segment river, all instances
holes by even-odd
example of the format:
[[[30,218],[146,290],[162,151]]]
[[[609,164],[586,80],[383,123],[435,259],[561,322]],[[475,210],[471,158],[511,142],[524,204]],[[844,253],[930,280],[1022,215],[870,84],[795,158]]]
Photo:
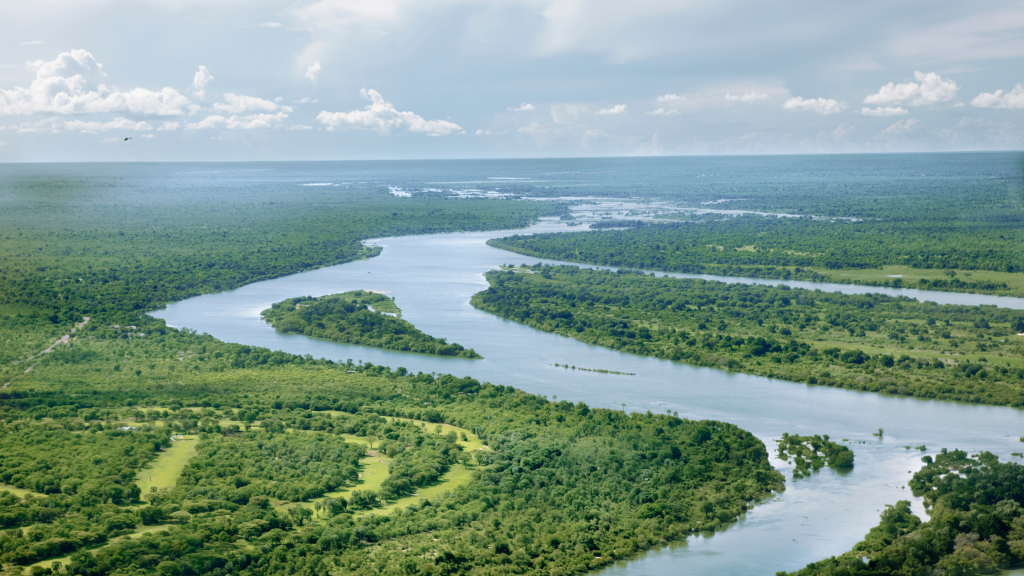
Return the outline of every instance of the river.
[[[585,401],[589,406],[652,412],[678,411],[680,418],[727,420],[759,436],[772,454],[781,433],[822,434],[851,441],[857,463],[852,471],[839,473],[826,468],[808,478],[792,482],[792,466],[773,458],[771,463],[788,476],[786,492],[757,506],[727,531],[689,539],[602,570],[605,576],[664,576],[686,573],[700,574],[769,575],[849,550],[877,521],[883,506],[908,498],[919,516],[924,516],[923,504],[905,487],[924,454],[935,454],[941,447],[991,451],[1004,460],[1023,446],[1017,439],[1024,434],[1024,413],[1017,409],[895,397],[780,381],[621,353],[539,331],[474,309],[468,302],[473,294],[487,288],[483,273],[504,264],[539,261],[486,246],[486,240],[525,231],[495,231],[390,238],[368,241],[384,248],[378,257],[250,284],[236,290],[183,300],[151,314],[176,327],[187,327],[227,341],[343,361],[350,359],[419,371],[464,375],[561,400]],[[404,353],[319,341],[300,335],[281,335],[260,319],[259,313],[275,302],[294,296],[318,296],[357,289],[377,290],[395,298],[406,319],[428,334],[475,349],[485,360],[469,360]],[[877,292],[904,295],[940,303],[987,304],[1024,309],[1024,299],[789,281],[785,285],[851,293]],[[555,363],[630,373],[634,376],[565,370]],[[557,222],[540,222],[525,233],[568,230]],[[784,283],[780,281],[697,276],[731,282]],[[927,445],[926,453],[903,447]],[[886,431],[882,439],[871,435],[880,427]]]

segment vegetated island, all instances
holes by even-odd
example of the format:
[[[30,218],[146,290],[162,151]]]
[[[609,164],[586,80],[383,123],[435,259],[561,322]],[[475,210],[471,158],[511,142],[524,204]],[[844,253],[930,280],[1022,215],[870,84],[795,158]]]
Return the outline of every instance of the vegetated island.
[[[1024,322],[1024,311],[984,306],[943,305],[875,294],[855,295],[694,279],[661,278],[623,270],[616,272],[537,264],[529,274],[505,270],[487,272],[490,288],[473,296],[471,302],[477,308],[543,330],[616,350],[799,382],[900,395],[1024,407],[1024,337],[1016,336]]]
[[[997,456],[987,452],[971,457],[965,452],[957,450],[949,452],[944,448],[933,460],[931,456],[922,457],[927,465],[915,474],[909,484],[915,496],[923,496],[925,504],[930,510],[930,521],[924,522],[912,513],[909,500],[888,505],[881,515],[881,521],[850,552],[811,564],[790,574],[794,576],[912,576],[989,574],[1024,562],[1024,466],[1014,463],[1000,463]]]
[[[360,290],[317,297],[295,297],[273,304],[271,308],[263,311],[260,316],[279,331],[286,333],[297,333],[324,340],[394,350],[475,359],[482,359],[481,355],[456,343],[447,343],[445,339],[432,337],[415,328],[411,323],[400,319],[401,311],[392,299],[382,294]]]
[[[790,457],[794,458],[795,468],[792,479],[796,480],[810,475],[811,471],[817,471],[826,465],[838,469],[848,469],[853,467],[854,461],[854,453],[850,448],[831,441],[828,435],[801,436],[784,433],[778,443],[778,458],[788,462]]]

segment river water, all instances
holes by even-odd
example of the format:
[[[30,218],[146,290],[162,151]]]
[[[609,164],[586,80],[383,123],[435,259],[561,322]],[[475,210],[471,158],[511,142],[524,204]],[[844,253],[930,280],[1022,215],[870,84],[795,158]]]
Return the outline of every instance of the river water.
[[[1004,460],[1023,446],[1017,439],[1024,434],[1024,412],[1014,409],[895,397],[786,382],[621,353],[539,331],[471,308],[470,297],[488,286],[482,274],[503,264],[539,261],[486,246],[487,239],[525,231],[494,231],[391,238],[369,241],[385,248],[378,257],[251,284],[233,291],[191,298],[151,314],[176,327],[187,327],[223,340],[342,361],[350,359],[419,371],[464,375],[561,400],[585,401],[589,406],[652,412],[677,411],[683,418],[724,420],[738,425],[762,438],[771,454],[781,433],[828,434],[834,439],[848,439],[857,459],[853,470],[842,474],[828,469],[792,482],[792,466],[773,458],[772,463],[787,476],[787,491],[755,507],[726,532],[692,538],[602,570],[605,576],[666,576],[680,574],[769,575],[849,550],[874,525],[883,506],[908,498],[921,517],[925,510],[905,486],[924,454],[935,454],[941,447],[991,451]],[[404,353],[319,341],[300,335],[281,335],[260,319],[259,313],[274,302],[300,295],[318,296],[357,289],[377,290],[395,298],[406,319],[428,334],[475,349],[486,359],[470,360]],[[904,295],[940,303],[987,304],[1024,309],[1024,299],[788,281],[786,285],[848,293],[878,292]],[[630,373],[634,376],[565,370],[555,363]],[[568,230],[554,221],[532,226],[526,233]],[[782,283],[778,281],[699,276],[731,282]],[[903,447],[927,445],[926,453]],[[880,427],[886,431],[881,439],[871,435]]]

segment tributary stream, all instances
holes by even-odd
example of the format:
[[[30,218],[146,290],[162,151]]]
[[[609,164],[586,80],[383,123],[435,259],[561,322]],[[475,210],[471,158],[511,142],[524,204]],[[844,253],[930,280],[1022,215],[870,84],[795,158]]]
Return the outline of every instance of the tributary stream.
[[[786,382],[621,353],[543,332],[477,310],[469,305],[470,296],[489,287],[482,274],[503,264],[539,261],[486,246],[487,239],[523,231],[494,231],[388,238],[369,242],[385,248],[380,256],[252,284],[233,291],[191,298],[153,313],[171,325],[208,333],[221,340],[342,361],[349,359],[425,372],[451,373],[597,407],[655,412],[678,411],[679,417],[728,421],[756,434],[774,455],[775,441],[782,433],[829,434],[833,440],[848,439],[857,459],[853,470],[842,474],[827,468],[806,478],[792,482],[792,466],[773,458],[772,463],[787,475],[787,491],[755,507],[728,531],[694,537],[603,570],[605,576],[701,574],[773,574],[849,550],[876,523],[883,506],[908,498],[919,516],[926,517],[922,505],[905,486],[924,456],[944,448],[994,452],[1004,461],[1024,446],[1018,440],[1024,433],[1024,412],[1017,409],[888,396]],[[259,317],[273,303],[293,296],[318,296],[356,289],[374,290],[395,297],[405,319],[428,334],[475,349],[486,359],[468,360],[404,353],[320,341],[300,335],[279,334]],[[1024,299],[788,281],[787,286],[853,293],[882,292],[944,303],[987,304],[1024,309]],[[616,375],[559,368],[555,363],[636,374]],[[526,232],[566,231],[563,225],[544,221]],[[724,281],[777,284],[781,281],[717,278]],[[885,432],[881,440],[871,434],[881,427]],[[903,448],[927,445],[927,452]]]

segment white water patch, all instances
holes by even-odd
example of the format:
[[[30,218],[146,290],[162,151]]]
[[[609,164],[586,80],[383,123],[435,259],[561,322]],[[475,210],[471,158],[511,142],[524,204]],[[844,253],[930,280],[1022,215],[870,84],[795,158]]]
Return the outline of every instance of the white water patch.
[[[400,187],[389,186],[389,192],[393,195],[399,197],[410,197],[412,196],[411,192],[406,191]]]
[[[728,202],[742,201],[746,199],[717,199],[719,200],[707,201],[701,202],[702,205],[710,205],[723,203]]]
[[[325,183],[305,183],[300,185],[302,186],[311,187],[330,186],[334,186],[334,184],[329,182]]]

